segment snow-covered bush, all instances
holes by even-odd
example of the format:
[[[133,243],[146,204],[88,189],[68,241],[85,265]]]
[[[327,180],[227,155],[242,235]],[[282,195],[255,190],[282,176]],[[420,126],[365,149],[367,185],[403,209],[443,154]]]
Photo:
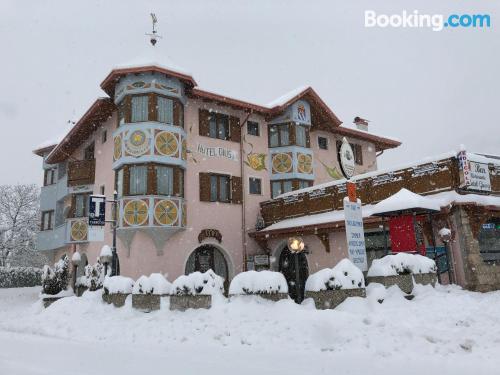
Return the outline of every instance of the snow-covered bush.
[[[268,271],[262,270],[264,271],[249,271],[240,273],[233,278],[229,288],[229,294],[265,294],[288,293],[288,286],[285,278],[283,274],[279,272]]]
[[[365,284],[363,274],[360,269],[355,266],[349,259],[342,259],[335,267],[323,269],[309,276],[306,282],[305,289],[307,291],[316,292],[326,290],[332,290],[349,289],[364,288]]]
[[[371,277],[380,276],[392,276],[406,274],[435,273],[437,269],[435,262],[431,259],[422,255],[405,253],[399,253],[392,255],[388,255],[380,259],[374,259],[368,272],[367,276]]]
[[[195,272],[188,275],[183,275],[179,277],[174,281],[173,286],[172,294],[181,295],[193,295],[202,294],[204,295],[223,294],[223,288],[224,279],[216,274],[211,270],[209,270],[204,273],[199,272]]]
[[[64,257],[54,264],[54,268],[53,270],[47,265],[45,265],[43,270],[42,277],[42,290],[44,294],[51,295],[55,295],[67,288],[69,280],[69,259],[66,254]]]
[[[77,287],[82,286],[88,288],[91,292],[102,288],[105,276],[104,273],[104,267],[98,259],[97,264],[91,265],[87,265],[85,268],[84,276],[78,277],[75,284]],[[108,267],[108,275],[110,270]]]
[[[29,287],[41,285],[41,278],[43,270],[39,268],[29,267],[0,267],[0,288],[10,288]]]
[[[132,291],[134,284],[134,280],[128,277],[120,276],[114,276],[110,277],[106,277],[104,281],[103,286],[105,293],[110,294],[118,294],[116,293],[124,294],[128,294],[132,293]]]
[[[170,294],[172,290],[172,285],[164,276],[159,273],[153,273],[148,277],[143,275],[135,282],[132,293],[135,294],[144,294],[163,295]]]

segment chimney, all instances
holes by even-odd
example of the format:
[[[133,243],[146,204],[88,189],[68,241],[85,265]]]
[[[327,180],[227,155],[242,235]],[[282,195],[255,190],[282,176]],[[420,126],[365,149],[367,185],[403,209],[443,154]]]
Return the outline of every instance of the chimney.
[[[358,116],[357,115],[354,119],[353,123],[355,124],[357,129],[360,130],[364,131],[368,131],[368,124],[369,120],[364,119]]]

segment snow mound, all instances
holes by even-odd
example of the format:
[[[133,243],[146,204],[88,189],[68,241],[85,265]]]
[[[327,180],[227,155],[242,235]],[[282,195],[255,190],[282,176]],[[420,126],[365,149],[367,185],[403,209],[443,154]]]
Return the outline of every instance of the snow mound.
[[[404,188],[397,193],[385,199],[374,205],[371,215],[375,214],[399,211],[418,208],[433,211],[440,211],[440,204],[437,202],[431,199],[412,192]]]
[[[159,295],[170,294],[172,290],[172,284],[166,280],[164,276],[158,273],[153,273],[149,277],[142,275],[135,283],[132,292],[134,294],[152,294]]]
[[[394,276],[399,274],[408,273],[418,274],[421,273],[431,273],[436,272],[437,269],[434,260],[424,256],[416,254],[400,253],[392,255],[388,255],[380,259],[374,259],[368,272],[367,276]]]
[[[109,294],[117,294],[115,293],[129,294],[131,293],[134,285],[134,280],[128,277],[120,276],[114,276],[110,277],[106,277],[104,281],[103,286],[104,290]]]
[[[183,275],[177,278],[173,283],[173,287],[172,294],[183,295],[191,295],[202,294],[207,295],[222,294],[224,279],[216,274],[211,269],[203,273],[199,272],[195,272],[188,275]]]
[[[307,291],[314,291],[348,289],[364,288],[365,285],[362,271],[358,268],[348,259],[342,259],[335,267],[323,269],[309,276],[306,282],[305,289]]]
[[[107,257],[112,257],[112,251],[109,245],[105,245],[101,248],[100,257],[106,256]]]
[[[283,274],[279,272],[277,272],[262,270],[264,271],[249,271],[240,273],[234,277],[230,285],[229,294],[248,294],[265,293],[269,294],[280,293],[288,293],[288,286],[285,278]]]

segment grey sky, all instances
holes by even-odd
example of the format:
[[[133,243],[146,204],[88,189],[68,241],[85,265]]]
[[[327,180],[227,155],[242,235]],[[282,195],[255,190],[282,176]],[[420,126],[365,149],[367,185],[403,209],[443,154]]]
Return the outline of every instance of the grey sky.
[[[462,143],[470,150],[500,154],[500,33],[496,23],[500,21],[500,2],[496,1],[285,1],[254,0],[250,1],[15,1],[2,0],[0,4],[0,31],[2,86],[0,98],[0,124],[2,135],[0,183],[42,183],[41,160],[30,152],[35,146],[64,132],[69,119],[76,120],[102,92],[98,86],[113,66],[134,59],[148,47],[144,33],[150,30],[149,11],[155,11],[159,19],[160,48],[179,65],[189,70],[201,87],[259,103],[266,103],[299,85],[311,85],[345,123],[350,122],[357,115],[370,119],[370,131],[398,138],[404,143],[399,149],[387,151],[380,159],[379,166],[386,167],[455,149]],[[422,13],[486,13],[491,15],[492,27],[488,29],[458,29],[436,32],[426,29],[364,28],[364,12],[369,9],[388,14],[417,9]]]

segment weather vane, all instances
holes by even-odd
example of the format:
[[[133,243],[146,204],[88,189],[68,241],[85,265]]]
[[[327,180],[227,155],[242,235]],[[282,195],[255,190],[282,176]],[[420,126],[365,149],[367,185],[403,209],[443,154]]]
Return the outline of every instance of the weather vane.
[[[155,27],[157,23],[158,22],[155,14],[153,13],[151,13],[152,23],[152,33],[146,33],[146,35],[150,36],[150,44],[151,42],[152,46],[155,46],[157,42],[157,40],[163,38],[159,35],[158,35],[156,30]]]

